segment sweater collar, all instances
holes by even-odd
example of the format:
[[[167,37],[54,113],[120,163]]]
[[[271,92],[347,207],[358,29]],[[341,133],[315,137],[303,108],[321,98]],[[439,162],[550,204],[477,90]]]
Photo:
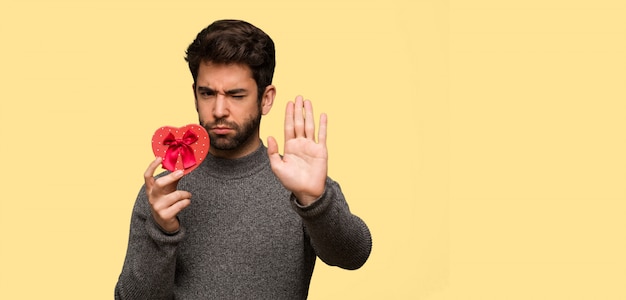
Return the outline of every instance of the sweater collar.
[[[216,157],[208,154],[201,166],[197,169],[210,176],[225,179],[231,179],[247,177],[255,173],[260,169],[268,165],[269,160],[267,156],[267,149],[261,142],[259,147],[253,152],[243,157],[235,159],[228,159]]]

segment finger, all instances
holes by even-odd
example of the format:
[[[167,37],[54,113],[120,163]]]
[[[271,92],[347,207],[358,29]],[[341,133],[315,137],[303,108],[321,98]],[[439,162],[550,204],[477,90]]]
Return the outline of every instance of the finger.
[[[268,142],[267,152],[270,157],[276,154],[278,154],[278,145],[274,137],[270,136],[269,135],[267,140]]]
[[[284,128],[284,132],[285,140],[293,139],[295,137],[294,132],[294,103],[290,101],[287,104],[285,114]]]
[[[295,101],[294,108],[294,126],[295,136],[296,138],[303,137],[305,136],[304,129],[303,105],[303,100],[302,96],[297,96]]]
[[[191,204],[191,200],[187,198],[183,199],[180,199],[182,200],[176,202],[171,205],[160,210],[155,210],[155,212],[161,219],[166,220],[172,219],[176,217],[183,209],[187,207]]]
[[[161,164],[162,160],[162,158],[160,157],[156,157],[154,161],[152,161],[146,170],[144,174],[144,179],[146,186],[146,187],[151,188],[154,184],[155,181],[154,176],[154,171],[155,173],[157,167]]]
[[[327,134],[327,115],[323,112],[320,117],[320,122],[318,136],[318,143],[323,145],[326,146]]]
[[[186,199],[190,199],[192,195],[188,191],[177,190],[173,192],[162,197],[157,201],[153,204],[153,209],[159,213],[162,217],[164,214],[163,212],[167,210],[172,206],[181,201]]]
[[[174,216],[179,214],[180,212],[191,204],[191,200],[187,198],[179,201],[173,204],[169,209],[174,215]]]
[[[279,166],[279,165],[282,161],[282,160],[278,152],[278,145],[276,141],[272,136],[268,137],[268,151],[267,149],[269,160],[270,160],[270,164],[273,169]]]
[[[315,133],[315,122],[314,120],[313,109],[311,101],[307,100],[305,101],[304,102],[304,107],[305,115],[304,120],[305,137],[311,139],[315,139],[314,135]]]
[[[177,189],[176,188],[177,183],[184,174],[185,173],[181,170],[177,170],[177,171],[171,173],[165,176],[159,178],[154,181],[154,186],[163,189],[167,192],[172,192]]]

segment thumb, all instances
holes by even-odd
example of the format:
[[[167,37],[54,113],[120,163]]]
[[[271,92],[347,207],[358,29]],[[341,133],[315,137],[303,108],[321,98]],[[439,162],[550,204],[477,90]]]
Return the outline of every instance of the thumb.
[[[282,160],[278,152],[278,145],[275,139],[271,136],[269,136],[268,139],[268,146],[267,151],[270,162],[272,166],[276,165],[281,162],[282,162]]]

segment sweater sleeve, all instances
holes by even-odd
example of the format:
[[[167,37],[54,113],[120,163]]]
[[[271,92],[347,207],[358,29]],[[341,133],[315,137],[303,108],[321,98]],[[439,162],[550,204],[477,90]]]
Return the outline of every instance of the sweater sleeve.
[[[178,232],[167,234],[161,230],[152,217],[147,197],[145,195],[145,187],[142,187],[134,206],[132,214],[128,246],[123,268],[115,288],[115,300],[147,299],[169,299],[173,298],[173,292],[176,264],[176,251],[178,244],[185,238],[185,231],[182,225]]]
[[[311,243],[318,257],[327,264],[351,270],[360,268],[367,260],[371,252],[372,242],[371,234],[368,227],[361,218],[351,213],[338,183],[328,178],[326,182],[326,188],[324,194],[309,206],[301,206],[292,193],[291,199],[292,207],[303,219],[305,228],[311,239]]]

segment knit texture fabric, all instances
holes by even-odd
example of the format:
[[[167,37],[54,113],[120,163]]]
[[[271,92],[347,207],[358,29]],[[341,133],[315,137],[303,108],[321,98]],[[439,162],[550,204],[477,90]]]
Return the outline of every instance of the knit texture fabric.
[[[316,257],[328,264],[346,269],[356,269],[362,266],[369,256],[372,243],[369,229],[361,219],[351,213],[338,184],[327,177],[325,193],[314,203],[306,207],[300,206],[291,192],[285,189],[272,172],[265,146],[261,145],[255,152],[243,158],[234,160],[222,159],[209,155],[198,168],[181,179],[177,189],[192,192],[191,205],[179,213],[180,229],[174,233],[164,233],[153,220],[144,187],[140,190],[132,213],[128,247],[123,268],[115,288],[115,299],[306,299]]]

